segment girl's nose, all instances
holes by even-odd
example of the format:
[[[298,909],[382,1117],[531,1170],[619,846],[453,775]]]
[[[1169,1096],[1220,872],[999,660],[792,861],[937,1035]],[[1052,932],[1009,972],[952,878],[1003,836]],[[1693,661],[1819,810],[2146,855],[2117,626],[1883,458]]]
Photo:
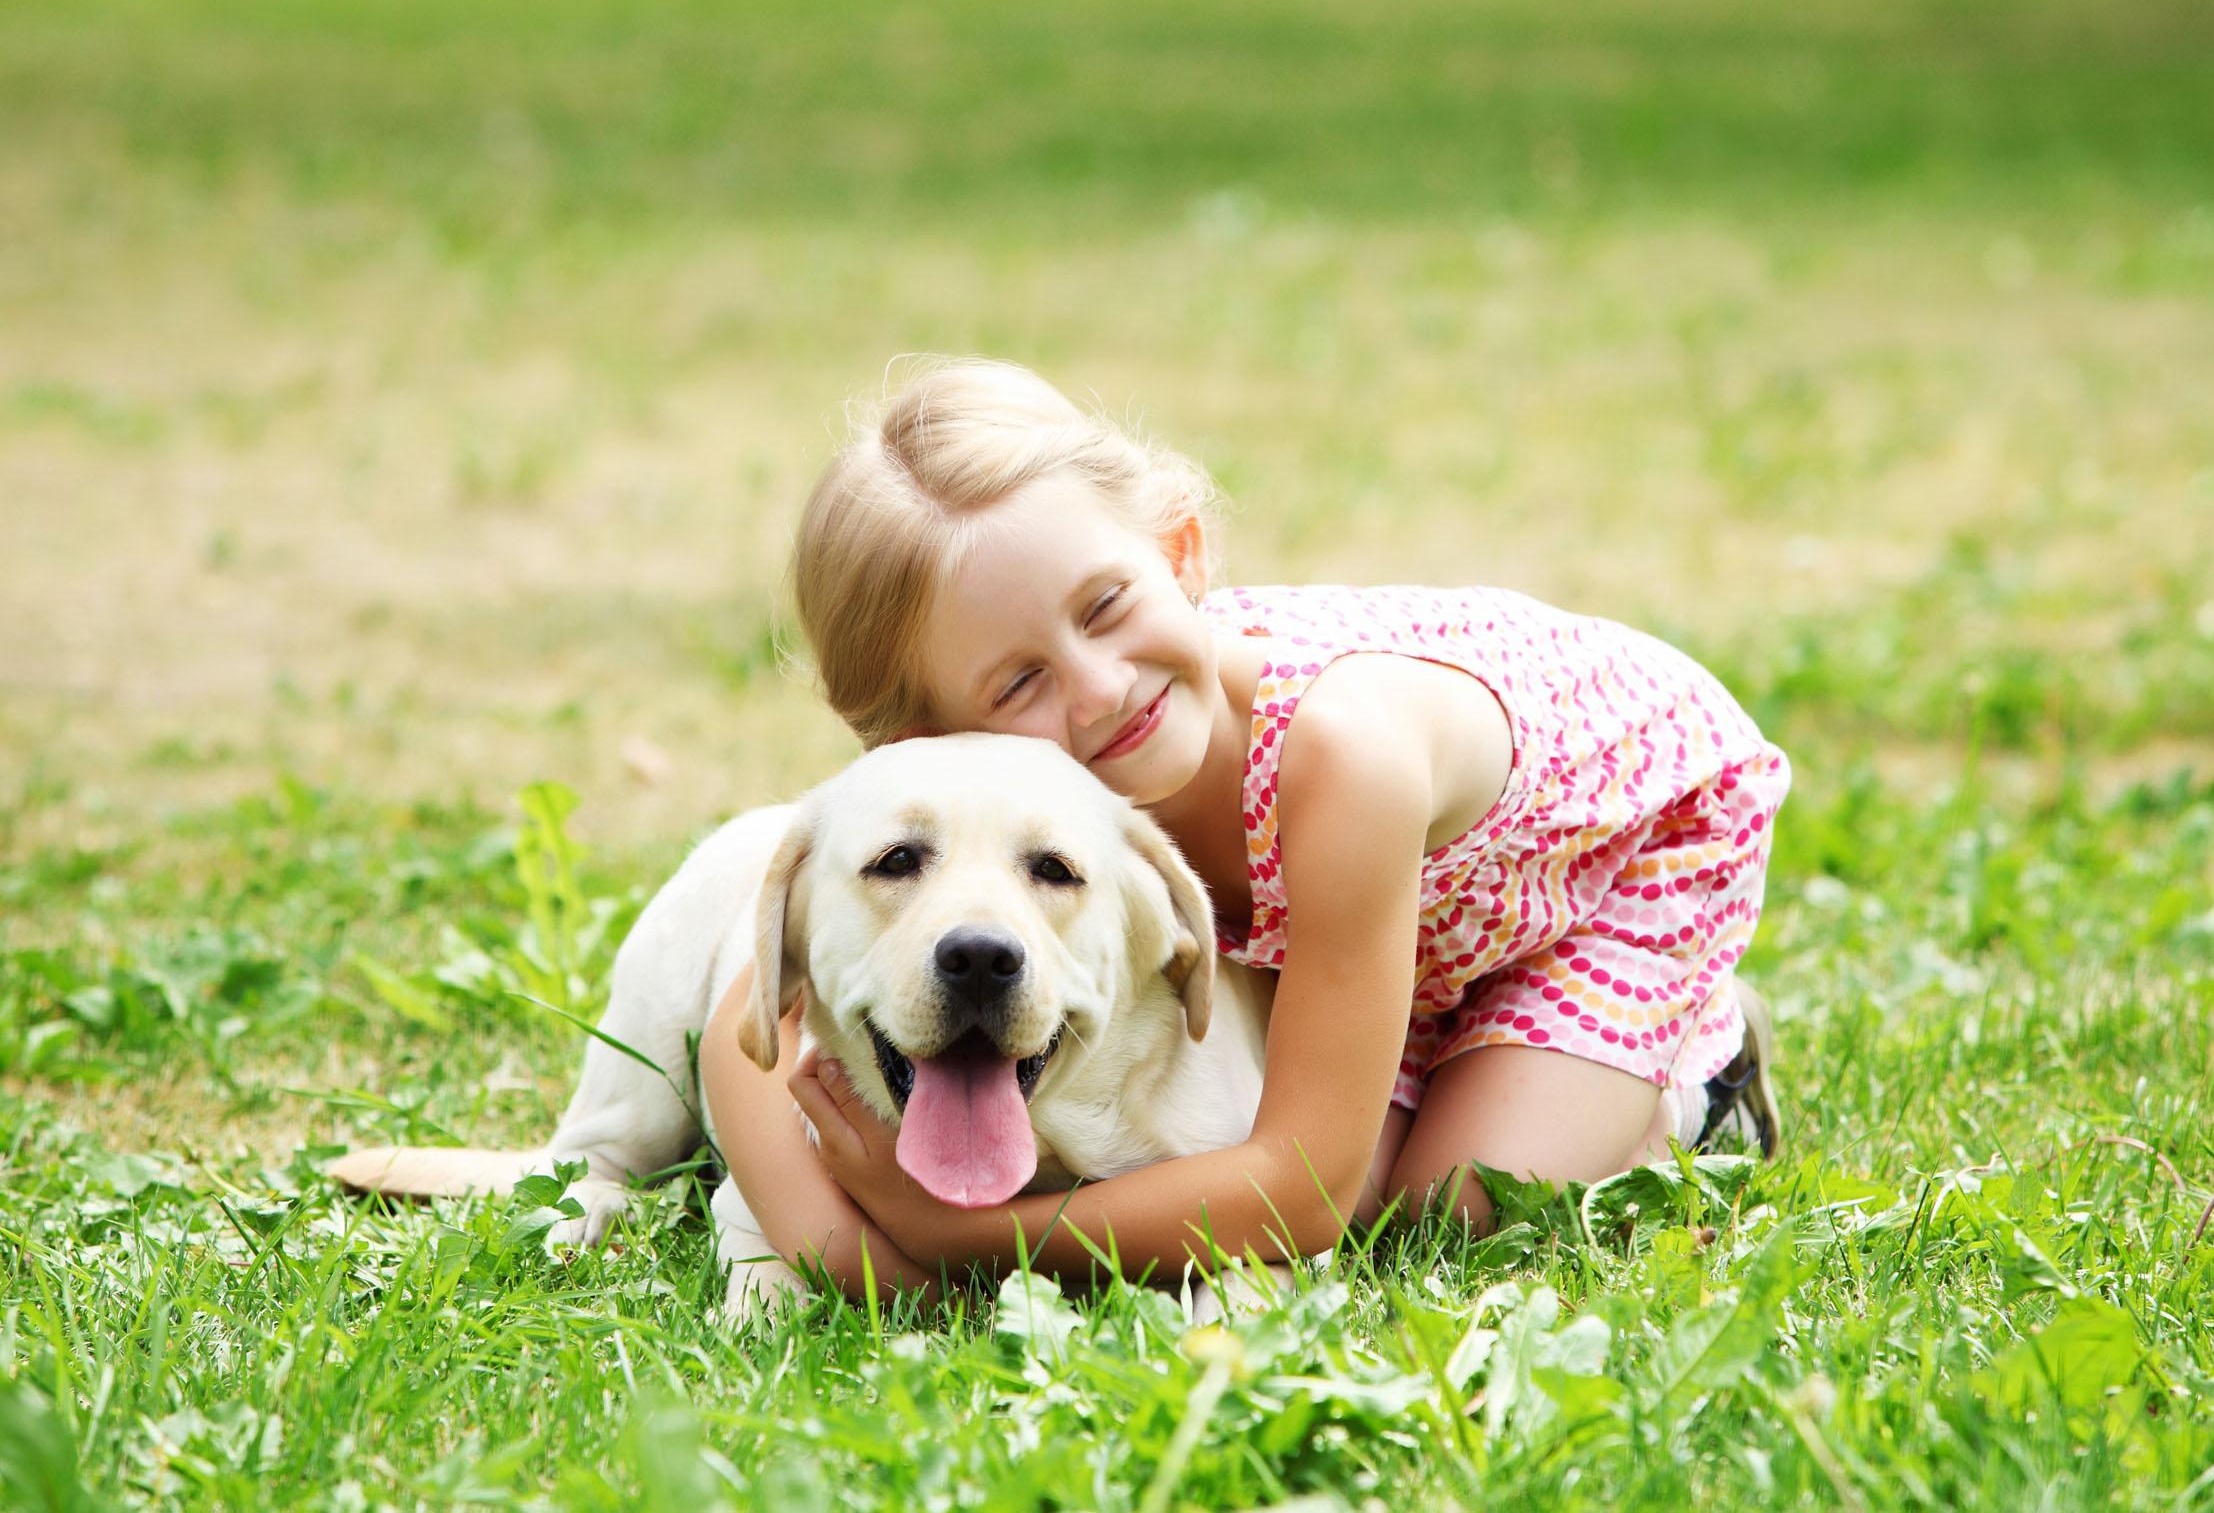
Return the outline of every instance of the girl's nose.
[[[1070,693],[1068,710],[1073,732],[1090,732],[1102,722],[1112,720],[1123,708],[1135,680],[1134,670],[1121,658],[1102,656],[1079,658],[1070,669]]]

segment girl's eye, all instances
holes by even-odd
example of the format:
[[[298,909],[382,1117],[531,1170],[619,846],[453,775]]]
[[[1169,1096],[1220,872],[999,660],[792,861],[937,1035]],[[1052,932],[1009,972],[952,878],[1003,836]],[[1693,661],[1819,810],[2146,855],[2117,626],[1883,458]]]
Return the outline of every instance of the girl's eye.
[[[897,845],[885,851],[864,869],[867,874],[887,878],[902,878],[911,876],[920,871],[923,861],[922,848],[910,845]]]
[[[1123,598],[1127,585],[1117,585],[1097,601],[1087,615],[1084,623],[1088,628],[1096,623]]]
[[[1067,887],[1080,885],[1083,880],[1073,870],[1064,858],[1051,853],[1041,853],[1030,860],[1030,873],[1034,879],[1052,886]]]
[[[1035,670],[1030,670],[1023,673],[1007,686],[993,702],[992,709],[996,711],[1008,705],[1031,680],[1035,674]]]

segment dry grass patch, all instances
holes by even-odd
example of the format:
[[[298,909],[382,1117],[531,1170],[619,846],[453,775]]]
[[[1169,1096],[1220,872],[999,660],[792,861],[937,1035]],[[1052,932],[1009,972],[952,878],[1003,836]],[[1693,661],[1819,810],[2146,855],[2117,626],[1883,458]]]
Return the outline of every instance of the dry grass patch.
[[[2035,268],[1992,259],[2002,234],[1979,222],[1845,229],[1819,223],[1558,225],[1500,220],[1419,230],[1213,219],[1114,240],[904,238],[888,260],[881,239],[827,229],[650,237],[620,251],[563,241],[489,265],[450,262],[372,216],[305,213],[256,197],[189,209],[157,236],[100,241],[51,206],[47,238],[88,243],[70,260],[36,237],[1,252],[0,455],[0,583],[16,629],[0,648],[10,738],[0,785],[57,770],[137,813],[258,783],[271,765],[397,797],[459,783],[489,795],[548,772],[581,785],[592,829],[641,836],[800,786],[850,748],[775,672],[776,591],[794,508],[838,432],[841,400],[870,389],[894,352],[990,350],[1025,358],[1203,458],[1238,499],[1229,560],[1238,578],[1492,581],[1711,642],[1745,637],[1780,616],[1873,614],[1965,536],[1989,541],[2066,617],[2014,627],[2040,641],[2112,637],[2165,576],[2214,557],[2205,444],[2214,433],[2213,307],[2169,293],[2120,290],[2101,272],[2099,232],[2016,237]],[[667,752],[680,796],[635,782],[621,748],[641,739]]]

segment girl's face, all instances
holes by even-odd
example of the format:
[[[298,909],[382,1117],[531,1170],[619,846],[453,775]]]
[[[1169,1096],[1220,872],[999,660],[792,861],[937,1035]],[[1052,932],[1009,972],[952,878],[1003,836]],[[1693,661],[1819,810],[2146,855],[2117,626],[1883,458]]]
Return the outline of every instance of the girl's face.
[[[1189,598],[1203,583],[1203,549],[1197,521],[1162,542],[1122,525],[1079,480],[1048,476],[1025,487],[979,516],[968,555],[940,589],[924,629],[921,654],[934,714],[943,729],[1028,735],[1053,740],[1122,795],[1144,805],[1162,800],[1190,783],[1206,753],[1219,691],[1215,639]]]

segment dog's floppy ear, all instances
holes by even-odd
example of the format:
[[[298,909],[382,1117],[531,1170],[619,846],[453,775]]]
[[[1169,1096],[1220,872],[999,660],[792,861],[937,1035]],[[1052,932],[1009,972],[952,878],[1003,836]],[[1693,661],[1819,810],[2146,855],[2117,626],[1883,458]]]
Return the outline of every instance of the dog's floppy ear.
[[[746,1014],[738,1021],[739,1048],[766,1071],[774,1068],[779,1054],[778,1023],[801,989],[802,964],[786,953],[786,925],[791,893],[796,876],[811,850],[814,833],[813,807],[803,804],[772,858],[757,901],[754,980]]]
[[[1210,1021],[1215,972],[1214,932],[1211,905],[1201,881],[1168,837],[1151,818],[1133,807],[1125,822],[1125,837],[1134,852],[1166,885],[1173,915],[1170,956],[1161,970],[1181,996],[1189,1033],[1193,1040],[1203,1039]]]

